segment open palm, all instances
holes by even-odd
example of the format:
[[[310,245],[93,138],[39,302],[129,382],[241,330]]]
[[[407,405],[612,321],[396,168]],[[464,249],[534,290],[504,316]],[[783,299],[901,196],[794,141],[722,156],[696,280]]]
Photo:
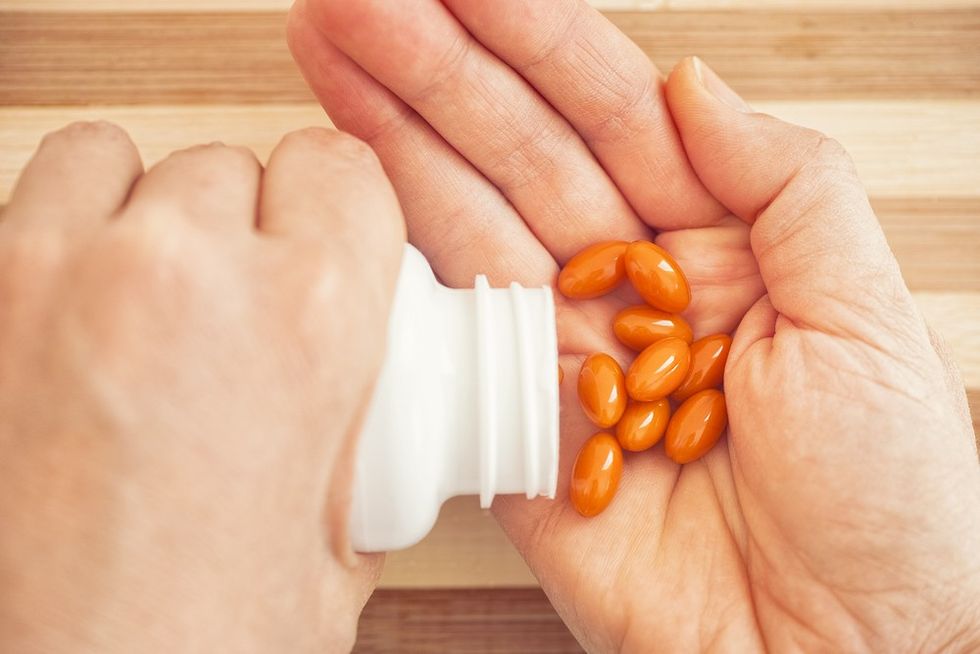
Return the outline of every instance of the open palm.
[[[694,301],[685,313],[697,336],[738,330],[725,376],[732,434],[700,461],[680,468],[658,449],[628,456],[617,498],[597,519],[580,518],[565,497],[572,461],[581,443],[596,431],[578,408],[573,382],[562,387],[561,474],[557,501],[497,497],[493,511],[581,642],[595,650],[670,651],[695,649],[874,648],[893,641],[912,647],[934,647],[977,619],[962,609],[979,596],[980,474],[961,392],[937,355],[845,156],[821,136],[754,113],[709,70],[688,59],[665,82],[639,49],[595,11],[577,0],[411,0],[299,0],[290,17],[290,44],[303,72],[335,124],[372,144],[399,193],[411,237],[446,284],[468,286],[479,272],[495,283],[553,284],[559,266],[584,246],[603,240],[654,238],[674,255],[690,279]],[[561,362],[573,374],[586,354],[600,350],[629,361],[609,328],[613,313],[637,298],[625,288],[602,299],[573,303],[557,298]],[[931,631],[898,616],[921,615],[924,602],[944,626]]]

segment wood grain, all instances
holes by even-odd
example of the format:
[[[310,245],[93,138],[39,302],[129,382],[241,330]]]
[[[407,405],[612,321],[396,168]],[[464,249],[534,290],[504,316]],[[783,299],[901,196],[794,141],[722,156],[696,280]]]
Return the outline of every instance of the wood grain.
[[[819,10],[835,9],[840,10],[899,9],[904,10],[974,8],[980,6],[978,0],[589,0],[589,4],[604,11],[623,11],[681,9],[746,10],[770,9]],[[165,12],[264,11],[286,10],[293,0],[140,0],[136,2],[130,0],[0,0],[0,11],[63,12]]]
[[[499,589],[433,590],[378,590],[369,601],[360,619],[357,643],[353,651],[362,654],[390,653],[395,652],[416,654],[530,652],[537,654],[563,654],[583,651],[564,625],[541,590],[524,588]]]
[[[16,12],[0,13],[0,104],[62,105],[71,104],[252,103],[305,101],[311,97],[287,53],[283,37],[284,17],[282,12],[164,13]],[[749,98],[980,97],[980,8],[933,11],[856,12],[724,11],[668,11],[652,15],[642,12],[610,12],[611,20],[632,37],[663,70],[669,70],[680,57],[695,53],[702,55],[726,79]]]
[[[699,53],[761,110],[820,129],[840,139],[852,151],[894,252],[925,316],[943,332],[962,369],[975,429],[980,426],[980,203],[980,0],[593,0],[665,71],[682,55]],[[283,42],[283,16],[291,0],[0,0],[0,204],[6,200],[15,176],[42,134],[76,118],[109,118],[129,128],[150,164],[177,147],[219,139],[252,147],[264,158],[283,132],[310,124],[328,124],[297,74]],[[456,498],[445,505],[435,530],[417,547],[389,555],[382,585],[363,613],[357,652],[581,652],[539,589],[499,587],[535,585],[534,578],[491,517],[471,498]],[[466,586],[491,586],[495,589],[458,590]],[[655,13],[616,10],[657,9]]]
[[[901,265],[904,277],[914,290],[932,290],[955,289],[961,291],[980,291],[980,218],[980,198],[921,198],[873,197],[872,203],[885,231],[889,242]]]
[[[980,166],[976,165],[980,146],[980,100],[908,101],[895,100],[825,101],[758,101],[755,108],[822,131],[840,140],[849,150],[871,196],[884,198],[949,199],[980,197]],[[0,202],[9,195],[12,182],[43,134],[74,120],[101,118],[116,121],[131,131],[147,162],[154,162],[174,149],[200,142],[218,139],[251,147],[263,158],[283,134],[292,129],[329,122],[316,104],[237,104],[70,107],[0,107],[0,195]]]

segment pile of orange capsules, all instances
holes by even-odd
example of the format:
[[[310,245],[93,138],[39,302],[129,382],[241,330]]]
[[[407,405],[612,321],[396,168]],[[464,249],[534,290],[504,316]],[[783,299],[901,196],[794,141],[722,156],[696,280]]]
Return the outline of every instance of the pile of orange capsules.
[[[731,342],[728,334],[714,334],[694,341],[692,329],[680,315],[691,300],[690,286],[682,270],[668,252],[650,241],[609,241],[590,246],[575,255],[559,273],[558,290],[569,299],[585,300],[612,292],[626,277],[646,304],[627,307],[615,316],[612,326],[615,337],[637,354],[625,373],[615,359],[606,353],[593,353],[584,360],[578,378],[578,395],[585,414],[597,427],[615,432],[599,431],[587,440],[576,457],[570,487],[570,499],[580,515],[593,517],[605,509],[614,498],[622,472],[624,450],[641,453],[664,439],[666,456],[680,464],[699,460],[719,439],[727,426],[727,411],[721,385]]]

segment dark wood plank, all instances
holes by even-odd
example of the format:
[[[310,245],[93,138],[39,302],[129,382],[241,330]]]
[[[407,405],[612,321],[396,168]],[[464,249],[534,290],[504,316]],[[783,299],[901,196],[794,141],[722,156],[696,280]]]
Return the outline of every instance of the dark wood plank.
[[[0,104],[32,105],[292,102],[310,100],[309,92],[294,67],[284,42],[284,16],[280,13],[60,13],[0,12]],[[699,53],[749,99],[779,98],[916,97],[980,97],[980,9],[913,12],[835,12],[713,11],[622,12],[608,14],[666,71],[683,55]]]
[[[387,653],[477,653],[532,652],[542,654],[562,654],[583,651],[564,625],[541,590],[534,588],[491,589],[415,590],[377,590],[369,601],[360,619],[357,643],[353,651],[364,654]]]
[[[826,12],[746,11],[699,12],[657,14],[648,18],[643,13],[610,13],[610,18],[637,42],[665,72],[683,55],[698,54],[737,90],[750,99],[868,98],[979,97],[980,90],[980,8],[961,10],[912,11],[831,11]]]

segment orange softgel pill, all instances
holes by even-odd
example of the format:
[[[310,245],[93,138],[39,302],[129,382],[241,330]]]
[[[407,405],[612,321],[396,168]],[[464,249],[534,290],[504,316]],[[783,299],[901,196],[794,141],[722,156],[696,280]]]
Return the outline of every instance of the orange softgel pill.
[[[699,391],[720,386],[723,380],[724,372],[732,340],[727,334],[715,334],[695,341],[690,347],[691,357],[691,362],[689,370],[683,382],[671,395],[671,399],[677,402],[682,402]]]
[[[632,399],[640,401],[654,401],[667,397],[679,387],[687,374],[690,364],[690,352],[688,344],[680,338],[669,337],[658,341],[643,350],[632,363],[626,375],[626,389]]]
[[[561,293],[570,299],[587,299],[597,297],[609,292],[619,285],[625,276],[624,255],[629,244],[624,241],[608,241],[595,244],[580,251],[569,260],[558,276],[558,286]]]
[[[629,451],[638,452],[648,449],[657,443],[664,435],[670,416],[670,403],[666,398],[652,402],[629,402],[622,417],[616,426],[616,437],[622,448]]]
[[[601,432],[595,434],[586,441],[578,453],[573,467],[570,490],[570,498],[573,505],[580,514],[587,517],[595,516],[607,507],[615,495],[622,473],[623,457],[622,450],[615,437],[607,433]]]
[[[687,322],[679,316],[648,307],[644,305],[626,307],[615,316],[613,323],[613,331],[618,340],[631,349],[639,351],[644,349],[658,340],[669,337],[677,337],[690,344],[693,339],[693,333]]]
[[[607,354],[595,353],[586,358],[580,370],[577,389],[581,405],[588,418],[599,427],[606,428],[611,427],[619,421],[626,407],[627,399],[624,374],[617,361]]]
[[[676,410],[668,423],[665,440],[665,451],[668,457],[678,463],[684,464],[697,460],[709,451],[719,439],[727,426],[728,421],[724,393],[715,389],[708,389],[696,393],[682,403]]]
[[[653,243],[645,241],[636,241],[628,245],[623,259],[625,272],[633,286],[646,303],[655,308],[672,313],[681,313],[690,303],[691,296],[689,284],[683,272],[677,263],[667,251]]]

